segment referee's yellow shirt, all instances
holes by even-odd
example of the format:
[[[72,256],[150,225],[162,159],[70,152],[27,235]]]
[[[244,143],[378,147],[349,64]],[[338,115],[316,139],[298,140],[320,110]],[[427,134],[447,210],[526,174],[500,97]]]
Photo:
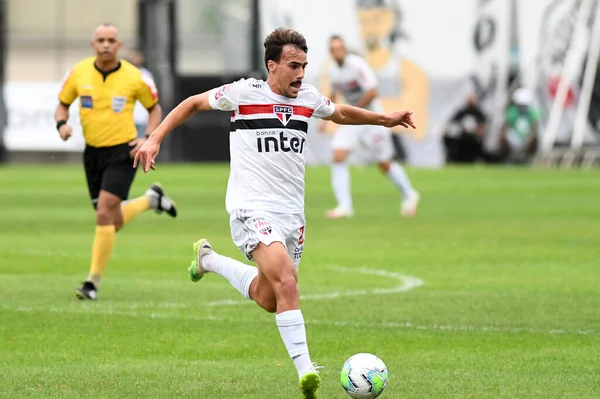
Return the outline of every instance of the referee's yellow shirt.
[[[136,138],[137,134],[133,116],[134,105],[137,99],[147,110],[158,103],[158,93],[154,82],[143,74],[138,68],[128,62],[121,60],[117,68],[111,71],[103,72],[97,69],[94,62],[96,57],[89,57],[76,64],[67,74],[64,79],[62,88],[59,94],[59,101],[68,106],[80,97],[80,117],[85,140],[88,145],[94,147],[108,147],[126,143]]]

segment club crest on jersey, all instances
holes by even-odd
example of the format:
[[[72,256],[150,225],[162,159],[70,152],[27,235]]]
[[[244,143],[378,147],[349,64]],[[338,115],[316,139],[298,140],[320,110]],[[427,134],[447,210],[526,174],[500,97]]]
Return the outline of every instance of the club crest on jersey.
[[[277,117],[282,123],[285,127],[293,114],[293,107],[289,106],[284,106],[274,105],[274,112]]]

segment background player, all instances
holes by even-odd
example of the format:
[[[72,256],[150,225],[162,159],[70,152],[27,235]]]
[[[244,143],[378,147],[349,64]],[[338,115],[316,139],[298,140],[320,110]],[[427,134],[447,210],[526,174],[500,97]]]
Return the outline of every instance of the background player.
[[[346,161],[351,151],[356,149],[359,143],[368,151],[369,161],[375,161],[382,172],[386,174],[401,193],[403,198],[400,212],[402,216],[412,217],[416,212],[420,196],[412,185],[402,166],[393,160],[394,150],[391,130],[382,126],[368,125],[370,126],[343,126],[338,129],[332,141],[333,154],[332,177],[332,185],[338,205],[334,209],[327,211],[326,216],[330,218],[336,218],[349,217],[353,215],[353,205],[351,193],[350,172]],[[375,75],[365,60],[356,54],[349,54],[342,39],[334,35],[330,40],[330,52],[335,61],[329,71],[329,78],[332,87],[330,97],[332,101],[336,101],[338,93],[342,94],[347,103],[358,107],[377,112],[382,112],[382,108],[377,98],[377,81]],[[325,121],[321,130],[326,131]]]
[[[305,160],[308,120],[311,116],[328,119],[340,124],[363,124],[393,126],[413,126],[410,112],[397,112],[385,115],[346,105],[335,105],[311,86],[302,83],[307,62],[307,46],[304,37],[294,30],[280,28],[271,33],[265,40],[265,62],[268,72],[267,82],[251,79],[241,80],[186,99],[171,112],[152,134],[136,155],[134,164],[141,163],[145,172],[154,168],[161,141],[175,128],[199,111],[218,110],[233,112],[230,139],[231,166],[226,198],[233,241],[248,258],[256,261],[258,269],[216,253],[205,238],[193,244],[195,258],[190,268],[191,279],[198,282],[207,272],[214,272],[227,279],[242,294],[269,312],[277,312],[276,321],[281,336],[298,372],[301,390],[305,398],[315,398],[321,380],[309,356],[303,315],[299,307],[299,292],[297,271],[302,255],[305,238],[304,195]]]
[[[133,118],[133,108],[137,98],[149,111],[148,129],[152,130],[160,123],[162,112],[158,100],[158,94],[153,81],[143,76],[139,69],[127,62],[118,60],[117,53],[121,46],[117,28],[111,24],[102,24],[95,29],[92,46],[97,56],[87,58],[76,64],[68,73],[64,80],[55,116],[60,137],[68,141],[73,129],[67,123],[70,104],[80,97],[80,116],[86,146],[83,157],[89,193],[96,211],[96,232],[92,250],[90,271],[87,279],[75,293],[78,299],[96,299],[98,289],[105,267],[113,248],[116,232],[144,211],[154,209],[159,213],[165,211],[172,216],[176,216],[175,204],[165,194],[159,184],[153,184],[143,196],[126,202],[136,171],[132,166],[132,158],[147,138],[136,139],[137,134]]]

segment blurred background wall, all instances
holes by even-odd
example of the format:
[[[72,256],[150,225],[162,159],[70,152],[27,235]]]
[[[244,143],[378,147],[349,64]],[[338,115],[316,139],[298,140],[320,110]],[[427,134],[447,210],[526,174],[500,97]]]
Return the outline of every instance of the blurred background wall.
[[[306,80],[327,94],[328,36],[341,33],[351,49],[365,55],[379,77],[381,96],[388,110],[408,107],[416,111],[419,128],[416,132],[396,131],[395,139],[398,157],[415,166],[442,167],[450,161],[448,142],[465,129],[455,116],[473,95],[487,118],[482,144],[489,157],[477,157],[476,162],[505,162],[499,155],[503,128],[515,130],[514,121],[506,114],[516,110],[513,95],[519,88],[529,92],[531,114],[537,115],[537,151],[525,162],[595,164],[600,158],[600,79],[597,51],[592,51],[600,36],[600,0],[467,0],[415,2],[401,0],[305,0],[298,2],[275,0],[0,0],[3,12],[2,104],[4,124],[0,149],[4,160],[51,161],[76,159],[84,144],[80,135],[65,143],[59,140],[54,129],[53,114],[60,82],[68,69],[80,59],[92,55],[90,44],[93,28],[103,21],[117,24],[124,44],[121,56],[126,58],[135,50],[142,51],[160,89],[162,106],[167,111],[188,96],[245,76],[266,77],[262,61],[262,42],[269,31],[278,26],[294,27],[307,37],[310,50]],[[229,117],[226,113],[212,112],[191,119],[164,143],[163,162],[228,161]],[[309,164],[329,163],[331,135],[318,132],[317,124],[312,123],[307,158]],[[70,121],[77,125],[77,104],[73,104]],[[352,162],[364,162],[357,150]],[[382,56],[393,60],[380,63]],[[376,42],[378,53],[371,51]]]

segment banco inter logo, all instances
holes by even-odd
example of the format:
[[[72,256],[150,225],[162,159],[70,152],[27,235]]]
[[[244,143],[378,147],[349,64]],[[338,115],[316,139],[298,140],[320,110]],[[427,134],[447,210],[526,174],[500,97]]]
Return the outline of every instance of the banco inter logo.
[[[273,131],[267,131],[265,132],[257,132],[257,149],[259,153],[278,152],[287,152],[302,153],[304,149],[306,140],[303,138],[294,137],[290,138],[285,136],[283,131],[279,132],[279,134]]]

